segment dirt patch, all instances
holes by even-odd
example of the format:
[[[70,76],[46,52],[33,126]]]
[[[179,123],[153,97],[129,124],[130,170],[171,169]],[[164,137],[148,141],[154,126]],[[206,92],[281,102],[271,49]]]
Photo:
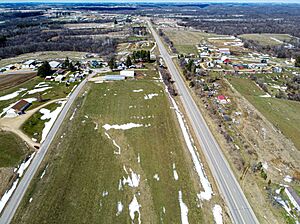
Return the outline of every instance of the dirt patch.
[[[35,77],[37,73],[35,72],[29,72],[31,73],[19,74],[14,74],[0,75],[0,91],[3,90],[11,88],[21,84]]]

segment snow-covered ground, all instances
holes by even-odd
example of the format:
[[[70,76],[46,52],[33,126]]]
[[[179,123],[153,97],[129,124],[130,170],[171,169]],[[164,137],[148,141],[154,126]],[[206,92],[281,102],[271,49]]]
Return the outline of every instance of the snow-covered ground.
[[[173,176],[176,181],[180,178],[179,177],[178,174],[176,170],[176,166],[174,162],[173,165]]]
[[[136,173],[131,169],[130,168],[131,176],[128,174],[127,178],[123,176],[123,178],[121,182],[120,181],[121,185],[121,186],[118,187],[121,188],[122,188],[122,184],[124,187],[126,184],[130,187],[135,188],[139,186],[140,180],[140,175]],[[126,168],[125,169],[127,172]]]
[[[114,129],[121,130],[127,130],[132,128],[141,127],[144,125],[142,124],[129,123],[125,124],[117,125],[113,125],[107,124],[103,125],[103,128],[106,130]]]
[[[42,87],[44,88],[39,88],[33,89],[28,91],[27,94],[31,95],[32,94],[40,92],[43,92],[49,89],[54,88],[52,87]]]
[[[5,192],[0,201],[0,214],[4,208],[6,204],[9,200],[16,188],[18,184],[20,179],[23,175],[26,169],[27,169],[35,155],[35,153],[34,153],[25,161],[24,161],[14,170],[18,175],[17,179],[14,181],[10,189]]]
[[[169,93],[166,86],[165,85],[165,90],[167,93],[172,103],[174,109],[184,138],[188,149],[192,157],[192,160],[194,164],[195,169],[199,177],[202,186],[204,190],[198,194],[198,197],[202,200],[210,200],[212,196],[213,193],[211,185],[205,173],[203,166],[200,161],[199,157],[196,151],[197,151],[196,147],[194,146],[192,138],[191,139],[190,134],[184,120],[183,116],[178,107],[175,101]]]
[[[216,204],[217,205],[214,205],[213,209],[213,213],[214,219],[216,224],[222,224],[223,222],[222,211],[222,207],[220,205]]]
[[[157,93],[153,93],[151,94],[146,94],[144,97],[145,100],[151,99],[156,96],[158,96],[158,94]]]
[[[139,204],[135,195],[134,196],[130,204],[129,205],[129,213],[132,220],[133,221],[134,221],[135,215],[135,213],[138,213],[138,223],[140,224],[141,222],[141,218],[140,209],[141,205]]]
[[[117,211],[116,216],[120,215],[122,213],[124,205],[123,207],[123,205],[121,201],[120,200],[117,204]]]
[[[14,92],[0,97],[0,101],[4,101],[12,99],[16,97],[22,92],[28,90],[25,88],[20,88],[20,89]]]
[[[143,92],[143,89],[139,89],[137,90],[133,90],[133,92],[138,93],[139,92]]]
[[[186,224],[190,223],[188,221],[188,208],[184,202],[183,203],[182,197],[182,193],[183,192],[179,191],[179,195],[178,195],[180,207],[181,213],[181,222],[182,224]]]
[[[56,119],[63,108],[66,102],[67,101],[59,101],[58,103],[62,104],[61,105],[55,109],[55,110],[51,112],[48,110],[44,108],[40,109],[40,112],[44,115],[40,118],[43,120],[48,119],[50,119],[49,121],[45,122],[45,125],[43,130],[42,133],[41,143],[43,142],[51,129]]]

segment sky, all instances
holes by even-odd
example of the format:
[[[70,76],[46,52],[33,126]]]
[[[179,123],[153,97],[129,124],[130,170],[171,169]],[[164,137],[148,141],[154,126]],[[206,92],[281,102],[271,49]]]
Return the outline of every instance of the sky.
[[[128,3],[137,2],[135,3],[142,2],[152,2],[150,3],[159,2],[167,2],[186,3],[191,2],[196,3],[200,3],[213,2],[217,3],[221,2],[225,2],[246,3],[269,3],[267,2],[274,3],[299,3],[300,5],[300,0],[0,0],[0,3],[16,3],[23,2],[21,3],[32,2],[42,2],[46,3],[50,2],[61,3],[65,2],[88,3],[93,2],[93,3],[114,2],[124,2]]]

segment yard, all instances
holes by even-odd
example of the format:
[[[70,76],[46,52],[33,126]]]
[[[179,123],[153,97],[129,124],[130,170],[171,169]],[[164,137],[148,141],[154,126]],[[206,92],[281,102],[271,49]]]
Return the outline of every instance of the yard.
[[[138,218],[144,223],[180,223],[183,210],[181,199],[188,209],[188,218],[190,223],[213,223],[212,203],[220,202],[220,198],[216,196],[210,201],[200,202],[196,195],[201,191],[191,159],[185,147],[176,122],[174,113],[170,106],[162,84],[152,79],[133,81],[125,81],[97,84],[89,84],[86,92],[78,99],[65,122],[41,167],[25,196],[12,223],[138,223]],[[182,200],[180,196],[182,191]]]
[[[292,140],[296,147],[300,150],[300,119],[299,115],[300,107],[300,103],[295,101],[284,100],[273,98],[261,97],[261,95],[265,95],[265,92],[258,88],[255,83],[248,79],[244,78],[231,77],[227,79],[235,88],[238,91],[254,106],[276,127],[287,137]]]

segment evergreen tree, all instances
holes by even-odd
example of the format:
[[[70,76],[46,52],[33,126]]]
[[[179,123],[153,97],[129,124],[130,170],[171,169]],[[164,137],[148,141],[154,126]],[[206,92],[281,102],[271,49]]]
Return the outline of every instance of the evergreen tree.
[[[37,75],[41,77],[45,77],[51,75],[52,75],[53,71],[52,73],[51,67],[47,61],[44,61],[42,65],[38,68],[38,72]]]
[[[114,57],[112,57],[109,62],[108,64],[110,68],[110,69],[114,69],[116,65],[115,66],[115,61]]]
[[[132,65],[132,62],[130,57],[128,54],[126,62],[126,66],[128,67]]]
[[[300,67],[300,56],[299,54],[296,58],[295,65],[295,67]]]

